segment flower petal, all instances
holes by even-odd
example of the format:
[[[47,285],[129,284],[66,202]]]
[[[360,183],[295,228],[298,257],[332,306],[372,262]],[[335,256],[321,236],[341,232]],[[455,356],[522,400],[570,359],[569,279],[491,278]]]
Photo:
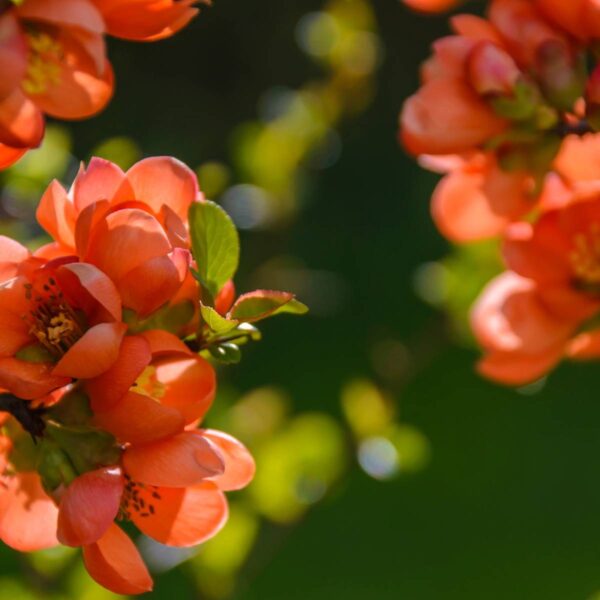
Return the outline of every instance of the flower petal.
[[[150,362],[152,357],[149,344],[143,336],[126,336],[120,346],[118,358],[110,368],[99,376],[86,382],[86,390],[90,398],[92,410],[98,412],[109,410],[115,406],[125,395]]]
[[[96,377],[105,371],[117,360],[122,339],[128,327],[122,323],[101,323],[88,330],[67,352],[56,365],[53,371],[53,375],[62,375],[77,378],[92,378]]]
[[[54,373],[50,365],[43,363],[36,363],[26,362],[12,357],[0,358],[0,387],[23,399],[35,399],[48,394],[57,388],[62,387],[71,382],[70,378]]]
[[[191,355],[193,354],[183,341],[173,334],[163,330],[148,330],[141,333],[150,346],[150,349],[153,356],[159,356],[162,354],[180,354]]]
[[[166,360],[156,364],[156,374],[158,381],[165,385],[165,394],[160,400],[163,405],[171,407],[179,411],[187,424],[203,417],[211,406],[216,390],[216,375],[209,362],[198,356],[190,358],[179,358]]]
[[[14,239],[0,235],[0,283],[17,276],[19,265],[30,256],[30,251]]]
[[[243,444],[233,437],[223,432],[209,429],[206,429],[196,433],[211,440],[220,450],[225,462],[225,470],[223,474],[210,479],[218,485],[219,489],[226,491],[242,489],[250,483],[254,476],[256,468],[255,462],[252,456],[248,450]]]
[[[143,445],[131,446],[125,450],[122,460],[125,470],[133,480],[150,485],[169,487],[185,487],[199,483],[206,478],[222,474],[224,470],[224,464],[222,456],[214,444],[192,432],[184,432],[166,439]]]
[[[112,280],[95,266],[87,263],[71,263],[61,266],[57,271],[57,276],[63,285],[65,272],[73,275],[76,279],[78,285],[89,294],[90,299],[99,304],[106,312],[108,317],[120,322],[122,314],[121,299],[117,290]],[[93,320],[93,315],[88,310],[88,317]],[[78,304],[82,303],[80,298]]]
[[[199,192],[197,179],[193,171],[183,163],[171,157],[150,157],[139,162],[132,166],[127,173],[127,178],[133,188],[136,199],[149,205],[157,215],[160,211],[163,205],[169,206],[182,220],[187,221],[187,212],[190,205],[197,199]]]
[[[58,545],[56,533],[58,509],[52,500],[47,496],[42,487],[39,474],[32,472],[18,474],[4,479],[7,487],[0,491],[0,539],[10,547],[23,552],[29,552],[53,547]]]
[[[90,240],[88,256],[85,261],[96,265],[115,281],[119,281],[124,275],[150,259],[168,254],[171,250],[171,245],[160,223],[150,214],[142,210],[129,208],[116,211],[108,215],[97,224]]]
[[[36,217],[39,223],[54,240],[70,248],[74,248],[75,213],[73,204],[67,195],[66,191],[58,181],[53,180],[44,193],[41,199],[36,212]]]
[[[37,147],[41,141],[44,133],[44,120],[39,108],[18,89],[0,100],[0,143],[16,148],[30,148]]]
[[[81,168],[73,183],[72,190],[74,204],[78,211],[82,211],[89,206],[99,201],[106,200],[111,204],[116,201],[133,198],[133,193],[126,179],[125,173],[116,164],[101,158],[93,157],[86,168]]]
[[[131,519],[142,532],[160,543],[172,546],[185,547],[197,545],[214,536],[226,523],[228,515],[228,506],[224,495],[213,482],[204,482],[193,486],[184,488],[170,488],[160,487],[155,490],[144,488],[139,489],[139,498],[144,501],[144,508],[131,511]]]
[[[153,590],[153,582],[143,561],[135,545],[125,533],[116,525],[112,524],[102,538],[95,543],[83,548],[83,558],[86,569],[92,578],[98,583],[114,593],[121,594],[139,594]]]
[[[84,473],[75,479],[66,490],[61,499],[59,509],[57,536],[61,543],[70,546],[81,546],[91,544],[98,541],[108,529],[118,514],[124,487],[124,479],[119,468],[107,467]]]
[[[131,391],[125,394],[116,405],[109,409],[96,413],[94,417],[94,422],[97,426],[110,432],[120,441],[135,444],[143,444],[169,437],[183,430],[185,424],[181,415],[177,410],[161,404],[149,396]]]

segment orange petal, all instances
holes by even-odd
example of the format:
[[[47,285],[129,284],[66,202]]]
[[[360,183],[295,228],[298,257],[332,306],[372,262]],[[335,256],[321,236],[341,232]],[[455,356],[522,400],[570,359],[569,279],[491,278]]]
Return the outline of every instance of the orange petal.
[[[4,144],[0,143],[0,170],[6,169],[15,163],[27,152],[28,148],[13,148]]]
[[[13,11],[7,11],[0,18],[0,73],[2,73],[2,78],[0,78],[0,99],[6,97],[16,88],[20,86],[21,82],[25,76],[27,67],[27,45],[18,21]]]
[[[63,119],[78,119],[87,118],[96,114],[102,110],[112,97],[114,86],[114,75],[110,65],[107,61],[103,67],[102,72],[98,73],[94,59],[90,57],[86,49],[78,37],[63,29],[58,35],[56,41],[61,47],[65,57],[61,62],[60,82],[54,85],[50,85],[44,92],[35,95],[35,105],[48,115]],[[103,44],[103,39],[97,34],[93,34],[98,37],[98,43]]]
[[[169,206],[185,223],[187,220],[187,212],[191,204],[197,199],[199,191],[196,177],[193,171],[183,163],[171,157],[153,157],[142,160],[131,167],[127,173],[127,178],[133,188],[136,199],[147,204],[158,214],[164,205]]]
[[[51,499],[47,496],[42,487],[39,475],[32,472],[20,473],[4,478],[5,486],[0,491],[0,539],[10,547],[23,552],[29,552],[53,547],[59,544],[56,535],[58,509]]]
[[[193,486],[184,488],[170,488],[160,487],[155,490],[139,487],[139,498],[144,501],[144,507],[136,510],[130,505],[131,519],[142,532],[160,543],[172,546],[185,547],[197,545],[214,536],[225,525],[228,515],[227,502],[224,495],[213,482],[204,482]]]
[[[159,356],[163,354],[180,354],[191,355],[193,354],[183,341],[173,334],[163,330],[149,330],[141,333],[150,346],[150,349],[153,356]]]
[[[0,283],[17,276],[19,265],[30,256],[30,251],[14,239],[0,235]]]
[[[112,524],[118,513],[124,488],[124,479],[119,468],[103,468],[85,473],[76,478],[68,487],[61,498],[59,510],[57,536],[61,543],[70,546],[81,546],[91,544],[98,541]]]
[[[86,389],[90,398],[92,410],[96,412],[105,411],[114,407],[129,390],[151,361],[151,353],[149,343],[141,336],[127,336],[122,340],[118,358],[110,368],[98,377],[86,382]]]
[[[38,146],[42,139],[44,132],[44,119],[38,107],[22,93],[19,88],[0,101],[0,143],[16,148],[33,148]]]
[[[36,217],[39,223],[50,235],[54,240],[68,247],[73,248],[74,244],[75,215],[73,204],[68,197],[66,192],[59,182],[54,179],[44,193],[41,199],[36,212]]]
[[[88,255],[85,262],[91,262],[97,266],[115,281],[122,279],[124,275],[150,259],[168,254],[172,249],[169,241],[160,223],[150,214],[141,210],[128,208],[111,213],[98,223],[92,236]]]
[[[118,285],[124,305],[132,309],[140,316],[147,316],[172,299],[181,286],[184,278],[173,261],[169,256],[159,256],[150,259],[129,272],[119,281]]]
[[[568,357],[574,360],[590,360],[600,358],[600,330],[596,329],[591,331],[585,332],[578,335],[570,342],[567,351]]]
[[[48,394],[57,388],[62,387],[71,382],[70,378],[59,375],[53,372],[51,366],[43,363],[30,363],[10,357],[0,359],[0,387],[23,399],[34,399]]]
[[[528,179],[524,174],[516,173],[507,174],[495,166],[486,163],[479,168],[474,168],[469,165],[444,177],[437,186],[432,197],[432,216],[443,235],[455,242],[467,242],[483,239],[501,234],[511,222],[532,210],[534,203],[528,195],[526,186]]]
[[[228,280],[224,285],[219,292],[215,300],[215,309],[222,315],[226,315],[226,314],[232,306],[235,299],[236,291],[235,286],[232,280]]]
[[[453,8],[459,4],[461,0],[403,0],[406,5],[415,10],[428,13],[434,13],[447,11]]]
[[[139,594],[153,590],[153,582],[143,561],[136,547],[127,535],[117,526],[117,525],[112,524],[102,538],[95,543],[83,548],[83,558],[86,569],[92,578],[98,583],[112,592],[119,594]]]
[[[75,378],[94,378],[107,370],[117,359],[122,339],[128,327],[122,323],[101,323],[89,329],[67,352],[56,365],[53,371],[53,375],[63,375]]]
[[[104,33],[104,23],[101,14],[93,4],[85,0],[27,0],[27,2],[19,5],[17,11],[19,16],[23,19],[46,22],[61,26],[74,26],[91,32]]]
[[[72,192],[75,206],[79,212],[99,201],[106,200],[110,203],[133,199],[133,193],[126,179],[125,174],[116,164],[101,158],[93,157],[86,168],[81,168],[73,183]]]
[[[109,316],[108,317],[120,322],[122,314],[121,299],[117,290],[112,280],[96,267],[93,265],[85,263],[71,263],[60,267],[57,271],[57,275],[62,285],[65,284],[64,278],[65,272],[74,276],[79,286],[89,294],[90,299],[99,304]],[[77,303],[85,309],[85,301],[82,305],[81,291],[76,299]],[[89,307],[87,311],[89,318],[93,320],[93,316]],[[68,290],[63,287],[63,291],[68,292]],[[77,293],[77,291],[70,290],[73,293]]]
[[[226,491],[242,489],[250,483],[254,476],[256,468],[255,462],[252,456],[248,450],[243,444],[233,437],[225,433],[214,430],[206,429],[196,433],[211,440],[220,450],[224,460],[225,466],[225,470],[222,475],[211,478],[218,486],[222,490]]]
[[[97,426],[110,432],[120,441],[135,444],[144,444],[172,436],[184,429],[184,422],[180,413],[176,410],[163,405],[149,396],[137,393],[132,391],[125,394],[114,407],[95,414],[94,422]]]
[[[457,79],[433,79],[425,84],[418,92],[407,100],[401,113],[401,136],[407,150],[414,154],[452,154],[466,152],[474,149],[506,129],[506,123],[495,115],[492,111],[464,82]]]
[[[517,386],[525,385],[533,382],[544,376],[558,364],[564,355],[566,346],[562,345],[536,355],[526,355],[518,353],[511,353],[497,352],[489,354],[479,361],[477,368],[478,372],[485,377],[502,384]]]
[[[165,385],[165,394],[160,400],[163,405],[174,408],[179,411],[187,424],[203,417],[210,407],[214,398],[216,390],[216,378],[214,370],[208,362],[199,356],[191,358],[179,358],[164,361],[156,364],[156,375],[158,380]]]
[[[149,485],[169,487],[185,487],[197,484],[206,478],[222,474],[224,470],[224,463],[220,453],[212,443],[192,432],[184,432],[166,439],[147,444],[129,447],[125,450],[122,460],[126,472],[133,480]]]
[[[176,2],[169,0],[158,2],[154,0],[144,0],[133,3],[120,0],[96,0],[96,4],[104,16],[109,34],[120,38],[139,41],[151,41],[171,36],[182,28],[198,13],[197,9],[190,7],[194,0],[183,0]]]

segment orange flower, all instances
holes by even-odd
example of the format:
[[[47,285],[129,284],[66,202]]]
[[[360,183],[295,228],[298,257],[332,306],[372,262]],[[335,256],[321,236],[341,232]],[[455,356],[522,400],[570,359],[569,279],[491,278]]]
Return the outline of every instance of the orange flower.
[[[106,59],[103,36],[105,28],[101,14],[89,0],[25,0],[21,5],[0,12],[0,68],[2,75],[0,86],[0,169],[17,160],[27,149],[38,146],[44,134],[44,114],[65,119],[86,118],[102,110],[112,95],[113,87],[112,69]]]
[[[493,154],[476,154],[462,161],[458,157],[451,163],[453,168],[438,184],[432,198],[432,216],[440,232],[449,239],[456,242],[467,242],[494,236],[501,234],[511,222],[521,218],[532,210],[536,204],[536,199],[533,194],[533,180],[527,172],[505,172],[499,167]],[[425,164],[432,166],[432,161],[426,159]]]
[[[192,352],[177,338],[166,332],[157,330],[144,332],[141,336],[128,336],[123,342],[118,359],[113,367],[97,378],[86,382],[86,388],[89,395],[96,425],[110,432],[122,443],[145,443],[173,435],[201,419],[210,407],[215,394],[216,380],[214,370],[208,362]]]
[[[73,378],[94,378],[110,367],[118,357],[120,344],[127,328],[121,321],[121,302],[118,292],[110,279],[95,266],[76,262],[74,258],[66,258],[49,261],[29,255],[27,250],[14,241],[0,236],[0,272],[5,280],[0,285],[0,321],[3,330],[0,348],[0,386],[21,398],[33,400],[67,384]]]
[[[186,547],[199,544],[213,536],[221,529],[227,518],[227,504],[223,491],[243,488],[252,479],[255,467],[252,457],[241,443],[220,431],[201,430],[185,432],[152,443],[130,446],[124,452],[121,467],[105,468],[83,474],[71,483],[61,498],[58,521],[58,538],[67,545],[83,546],[84,562],[91,576],[99,583],[113,592],[125,594],[142,593],[151,589],[152,581],[134,545],[114,522],[115,518],[130,521],[142,532],[163,544]]]
[[[106,23],[107,31],[110,35],[126,39],[140,41],[152,41],[161,39],[171,36],[187,25],[190,20],[199,12],[197,8],[192,7],[198,0],[92,0],[102,14]],[[209,4],[211,0],[199,0],[205,4]]]
[[[37,213],[38,221],[56,241],[40,251],[45,255],[75,254],[81,260],[97,266],[113,280],[121,296],[124,306],[133,310],[141,317],[145,317],[175,297],[189,275],[188,268],[191,259],[187,226],[187,212],[191,203],[202,198],[194,172],[174,158],[156,157],[140,161],[126,173],[113,163],[97,158],[92,159],[87,169],[82,168],[74,181],[69,193],[56,181],[51,184],[40,201]]]
[[[600,334],[596,330],[577,333],[600,309],[600,198],[597,194],[593,199],[580,200],[546,212],[534,223],[516,223],[508,229],[503,251],[505,261],[510,270],[489,284],[474,307],[472,314],[473,330],[487,354],[479,365],[480,372],[493,379],[512,384],[521,384],[538,378],[547,372],[565,356],[573,358],[586,359],[600,356]]]

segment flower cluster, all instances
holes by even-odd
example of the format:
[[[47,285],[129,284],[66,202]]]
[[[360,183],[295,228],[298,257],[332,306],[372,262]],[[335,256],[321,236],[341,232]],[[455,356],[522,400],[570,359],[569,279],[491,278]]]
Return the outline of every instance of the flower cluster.
[[[400,117],[402,142],[426,168],[444,173],[432,196],[432,215],[440,231],[452,242],[462,243],[494,237],[501,238],[501,253],[508,270],[488,285],[472,309],[472,330],[486,353],[478,367],[485,376],[514,386],[530,382],[548,373],[562,358],[594,358],[600,356],[600,333],[594,320],[600,311],[600,65],[596,64],[595,44],[600,35],[600,13],[594,1],[559,2],[552,0],[491,0],[485,19],[464,13],[451,19],[454,34],[434,42],[433,55],[422,67],[422,87],[406,101]]]
[[[194,173],[175,159],[159,157],[144,159],[125,172],[106,160],[94,159],[78,173],[69,191],[53,181],[40,201],[36,217],[53,241],[33,252],[11,239],[0,236],[0,407],[3,426],[0,441],[0,539],[17,550],[30,551],[63,544],[82,548],[86,569],[96,581],[118,594],[136,594],[150,590],[153,583],[135,545],[118,523],[130,524],[160,543],[177,546],[194,546],[216,534],[227,519],[227,502],[222,492],[242,488],[253,478],[254,461],[244,446],[230,435],[199,426],[215,397],[216,379],[210,356],[226,359],[239,352],[238,344],[259,334],[251,323],[280,312],[302,313],[306,309],[288,293],[262,290],[243,295],[234,302],[235,290],[231,280],[237,266],[239,248],[236,230],[222,209],[202,197]]]
[[[136,41],[152,41],[170,36],[186,25],[197,12],[193,0],[41,0],[0,0],[0,148],[0,169],[5,168],[20,158],[28,149],[38,147],[44,135],[44,115],[65,119],[80,119],[89,117],[102,110],[111,98],[114,86],[112,69],[106,55],[104,35],[108,35]]]

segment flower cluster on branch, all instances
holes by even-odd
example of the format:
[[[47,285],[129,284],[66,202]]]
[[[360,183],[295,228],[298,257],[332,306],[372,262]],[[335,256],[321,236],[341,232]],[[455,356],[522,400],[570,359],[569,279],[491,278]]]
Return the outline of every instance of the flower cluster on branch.
[[[0,237],[0,413],[3,425],[0,440],[0,540],[19,551],[31,551],[63,544],[82,548],[86,569],[96,581],[118,594],[136,594],[150,590],[153,582],[134,544],[120,524],[129,524],[162,544],[188,547],[214,536],[227,520],[227,503],[223,492],[244,488],[254,475],[254,461],[244,446],[230,435],[200,426],[215,396],[216,377],[212,362],[239,357],[239,343],[259,337],[254,322],[281,312],[302,314],[307,309],[289,293],[260,290],[236,298],[232,280],[240,253],[237,232],[223,209],[204,199],[192,170],[173,158],[159,157],[144,159],[125,172],[110,162],[96,158],[80,170],[68,191],[54,180],[40,200],[36,218],[53,240],[32,252],[11,238]]]
[[[400,137],[406,149],[417,157],[424,167],[444,174],[432,195],[432,216],[442,234],[455,244],[499,237],[506,271],[489,283],[476,303],[471,314],[472,328],[485,354],[478,367],[481,373],[497,381],[520,386],[546,375],[562,358],[585,359],[600,357],[600,333],[596,318],[600,310],[600,99],[600,67],[597,63],[597,41],[600,36],[600,9],[592,0],[565,2],[550,0],[491,0],[485,18],[463,13],[451,18],[452,34],[433,43],[433,54],[421,69],[422,87],[405,102],[400,117]]]

